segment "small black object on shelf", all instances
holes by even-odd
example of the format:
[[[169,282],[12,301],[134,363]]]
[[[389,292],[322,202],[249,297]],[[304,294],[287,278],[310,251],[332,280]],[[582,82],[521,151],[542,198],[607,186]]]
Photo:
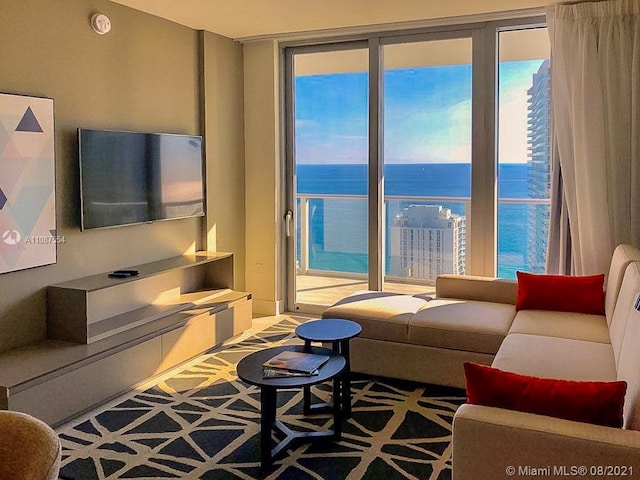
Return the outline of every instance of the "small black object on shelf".
[[[138,270],[128,269],[124,269],[122,270],[116,270],[108,274],[109,277],[116,278],[126,278],[133,277],[139,275],[139,271]]]

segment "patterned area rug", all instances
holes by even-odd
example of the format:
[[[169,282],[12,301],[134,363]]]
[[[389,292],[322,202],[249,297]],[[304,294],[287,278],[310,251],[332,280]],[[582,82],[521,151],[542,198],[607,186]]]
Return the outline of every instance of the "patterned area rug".
[[[63,446],[62,478],[77,480],[148,479],[170,478],[216,480],[261,478],[259,447],[260,398],[259,389],[237,380],[234,367],[244,355],[271,346],[299,343],[292,331],[304,318],[285,317],[282,321],[237,343],[223,345],[143,391],[135,391],[104,408],[59,431]],[[451,424],[454,412],[464,401],[464,392],[458,389],[387,379],[354,375],[352,416],[344,422],[342,441],[317,444],[294,444],[276,458],[273,469],[266,478],[288,480],[339,479],[398,479],[443,480],[451,478]],[[278,418],[292,429],[306,431],[330,429],[333,421],[330,415],[302,415],[302,392],[298,389],[278,391]],[[313,393],[318,401],[330,400],[330,383],[314,387]]]

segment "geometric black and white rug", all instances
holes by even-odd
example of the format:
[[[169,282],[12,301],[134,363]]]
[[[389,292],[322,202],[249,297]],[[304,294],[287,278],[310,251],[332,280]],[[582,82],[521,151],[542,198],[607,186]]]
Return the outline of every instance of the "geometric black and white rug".
[[[260,478],[259,432],[260,406],[259,389],[237,379],[234,367],[248,353],[268,347],[299,342],[292,331],[304,319],[288,316],[278,323],[239,342],[220,346],[178,371],[141,391],[134,391],[100,410],[58,430],[63,446],[61,478],[78,480],[149,479],[189,479],[220,480]],[[355,375],[352,384],[352,416],[343,423],[342,441],[323,444],[296,444],[276,457],[273,470],[267,478],[289,480],[394,479],[446,480],[451,478],[451,424],[454,412],[465,400],[463,390],[396,380]],[[331,428],[332,418],[328,415],[303,416],[301,390],[278,390],[278,418],[294,430],[310,431]],[[330,388],[328,384],[316,386],[313,392],[320,400],[329,400]]]

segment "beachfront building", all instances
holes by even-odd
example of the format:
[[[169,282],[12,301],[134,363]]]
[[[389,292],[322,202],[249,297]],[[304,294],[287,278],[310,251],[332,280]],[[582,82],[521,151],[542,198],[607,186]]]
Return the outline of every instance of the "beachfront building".
[[[466,238],[466,217],[452,214],[450,209],[437,205],[411,205],[395,218],[394,225],[390,227],[390,258],[389,275],[393,277],[400,277],[430,280],[434,280],[438,275],[448,273],[465,274]]]
[[[532,85],[528,92],[528,140],[530,173],[529,178],[528,193],[530,198],[541,199],[550,198],[550,170],[551,148],[550,125],[551,102],[550,83],[550,67],[549,60],[545,60],[533,77]],[[544,273],[545,269],[547,238],[549,223],[549,205],[531,205],[528,210],[529,220],[528,247],[528,270],[535,273]]]

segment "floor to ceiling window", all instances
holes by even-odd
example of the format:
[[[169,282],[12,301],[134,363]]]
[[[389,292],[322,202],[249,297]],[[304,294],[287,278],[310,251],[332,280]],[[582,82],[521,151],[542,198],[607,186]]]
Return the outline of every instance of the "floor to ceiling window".
[[[431,286],[438,275],[446,273],[464,274],[466,269],[466,224],[471,198],[471,161],[472,39],[466,37],[384,45],[383,50],[384,78],[383,83],[385,231],[385,273],[384,290],[405,292],[410,291],[420,292]]]
[[[549,224],[550,196],[550,72],[548,32],[546,28],[499,31],[498,96],[498,261],[497,276],[514,279],[517,270],[541,273],[545,272],[546,249]]]
[[[432,293],[436,276],[446,273],[515,277],[515,270],[539,271],[543,269],[548,211],[548,164],[541,152],[548,150],[548,122],[548,107],[543,106],[545,78],[549,75],[548,49],[538,47],[547,29],[539,27],[540,18],[513,22],[499,22],[399,35],[378,35],[343,43],[287,47],[285,80],[288,244],[288,309],[314,313],[356,291],[368,289],[405,293]]]

